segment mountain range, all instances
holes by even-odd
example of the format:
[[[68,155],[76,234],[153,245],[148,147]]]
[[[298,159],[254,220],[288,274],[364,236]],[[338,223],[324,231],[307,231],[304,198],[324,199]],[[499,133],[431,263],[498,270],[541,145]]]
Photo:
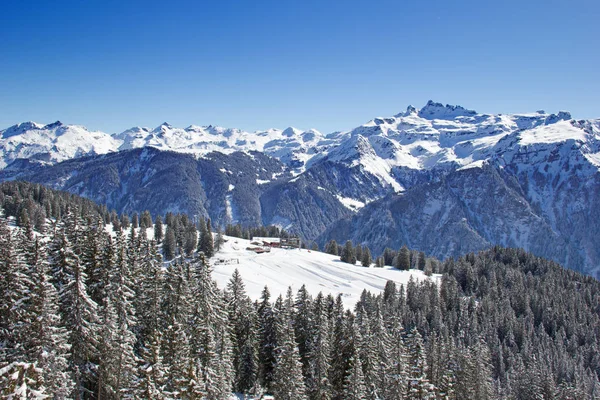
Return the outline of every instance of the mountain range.
[[[404,244],[442,259],[497,245],[525,248],[537,255],[548,257],[570,268],[600,276],[600,254],[600,120],[574,120],[568,112],[516,114],[483,114],[458,106],[445,105],[431,101],[420,109],[409,106],[406,111],[390,117],[379,117],[349,131],[324,134],[316,130],[275,129],[253,132],[210,126],[190,126],[182,130],[165,123],[153,129],[136,127],[117,134],[94,132],[78,125],[22,123],[0,131],[0,180],[30,180],[82,195],[126,213],[150,210],[154,215],[171,211],[212,218],[215,223],[276,224],[322,245],[330,239],[363,243],[377,253],[388,247],[397,248]]]

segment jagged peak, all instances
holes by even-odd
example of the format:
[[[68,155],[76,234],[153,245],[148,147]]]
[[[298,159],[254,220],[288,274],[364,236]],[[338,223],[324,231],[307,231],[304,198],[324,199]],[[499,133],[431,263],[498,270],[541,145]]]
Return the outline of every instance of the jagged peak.
[[[159,132],[172,129],[173,127],[172,125],[167,122],[164,122],[158,126],[154,129],[154,132]]]
[[[185,127],[185,131],[190,132],[200,132],[204,130],[204,128],[200,126],[191,124],[193,125],[189,125],[186,129]]]
[[[558,114],[551,114],[547,116],[544,122],[545,125],[553,124],[560,121],[567,121],[572,119],[570,112],[564,111],[559,111]]]
[[[477,114],[476,111],[467,109],[459,105],[454,105],[446,104],[445,106],[441,103],[434,102],[433,100],[429,100],[427,103],[418,113],[419,116],[426,119],[451,119],[462,116],[472,116]]]
[[[58,120],[53,123],[45,125],[43,128],[44,129],[52,129],[57,128],[63,126],[63,123],[60,121]]]
[[[292,137],[298,135],[302,133],[302,131],[296,128],[290,126],[281,132],[282,136],[288,137]]]
[[[414,107],[415,106],[409,105],[406,110],[405,112],[402,112],[395,115],[396,118],[405,117],[418,114],[418,110]]]
[[[30,130],[41,129],[45,126],[44,125],[36,123],[32,121],[28,121],[14,125],[4,130],[0,131],[2,138],[7,138],[18,135]]]

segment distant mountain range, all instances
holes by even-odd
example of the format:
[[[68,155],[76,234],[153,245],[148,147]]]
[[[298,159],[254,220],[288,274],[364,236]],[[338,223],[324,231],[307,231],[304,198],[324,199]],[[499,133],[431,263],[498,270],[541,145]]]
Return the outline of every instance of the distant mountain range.
[[[136,127],[118,134],[91,132],[84,127],[57,122],[46,126],[28,121],[0,131],[0,180],[21,179],[34,181],[92,198],[124,213],[149,209],[153,214],[171,211],[211,217],[215,223],[276,224],[322,244],[331,238],[368,244],[375,252],[404,245],[443,258],[498,245],[521,247],[592,275],[600,273],[600,120],[573,120],[568,112],[503,115],[480,114],[472,110],[429,101],[420,111],[410,105],[406,111],[391,117],[376,118],[350,131],[323,134],[315,130],[304,131],[292,128],[252,132],[209,126],[191,126],[182,130],[165,123],[154,129]]]

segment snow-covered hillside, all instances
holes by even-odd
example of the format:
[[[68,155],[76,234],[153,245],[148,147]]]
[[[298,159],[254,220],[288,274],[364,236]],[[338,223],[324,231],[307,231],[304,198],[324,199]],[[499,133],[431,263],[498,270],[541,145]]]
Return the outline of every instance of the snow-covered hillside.
[[[358,301],[363,290],[379,293],[384,289],[386,282],[390,280],[406,285],[412,276],[415,280],[433,279],[437,281],[442,275],[427,276],[420,270],[401,271],[391,267],[379,268],[372,266],[368,268],[341,262],[338,257],[323,253],[304,249],[285,249],[273,248],[269,253],[257,254],[246,249],[252,243],[248,240],[224,236],[227,241],[222,248],[210,261],[213,268],[213,277],[221,288],[226,287],[236,267],[245,282],[248,294],[254,300],[259,299],[264,286],[268,286],[271,296],[276,297],[280,294],[285,295],[290,285],[295,293],[304,284],[310,293],[330,293],[335,296],[341,292],[346,306],[351,306]]]

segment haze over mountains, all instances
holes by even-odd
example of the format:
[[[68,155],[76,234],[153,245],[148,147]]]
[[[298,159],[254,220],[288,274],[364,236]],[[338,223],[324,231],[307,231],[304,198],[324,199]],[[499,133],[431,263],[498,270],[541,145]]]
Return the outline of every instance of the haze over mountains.
[[[499,245],[524,248],[540,256],[551,258],[566,266],[595,275],[600,269],[600,240],[599,215],[600,120],[573,120],[568,112],[503,115],[486,115],[458,106],[429,102],[422,109],[410,108],[392,117],[376,118],[352,130],[327,134],[312,130],[304,131],[292,128],[251,132],[210,126],[177,128],[165,123],[154,129],[137,127],[112,135],[58,122],[47,125],[25,122],[0,131],[0,179],[26,179],[82,195],[122,212],[149,210],[154,214],[170,211],[211,217],[215,223],[276,224],[322,244],[331,238],[367,244],[376,252],[405,245],[442,258]]]

